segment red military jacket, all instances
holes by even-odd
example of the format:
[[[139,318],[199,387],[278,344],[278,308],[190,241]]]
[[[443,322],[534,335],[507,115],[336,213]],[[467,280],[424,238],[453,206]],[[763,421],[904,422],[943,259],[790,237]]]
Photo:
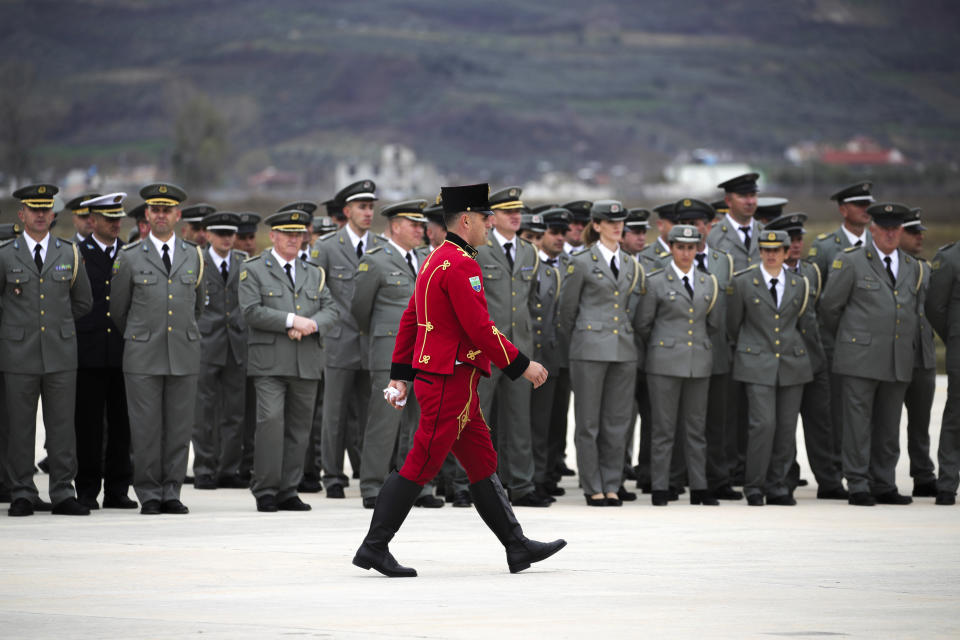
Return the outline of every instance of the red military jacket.
[[[495,326],[488,312],[481,269],[475,258],[477,251],[456,234],[448,232],[445,242],[432,252],[422,264],[417,277],[415,290],[401,319],[392,359],[391,379],[412,380],[417,370],[443,375],[452,374],[457,361],[475,366],[484,376],[489,376],[491,363],[502,369],[510,379],[521,377],[530,362]]]

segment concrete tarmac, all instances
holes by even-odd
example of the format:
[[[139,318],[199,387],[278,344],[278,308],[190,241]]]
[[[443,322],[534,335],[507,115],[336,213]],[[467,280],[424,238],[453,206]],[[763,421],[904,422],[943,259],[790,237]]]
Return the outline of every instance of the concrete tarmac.
[[[319,493],[301,496],[314,507],[310,513],[259,514],[248,490],[198,491],[186,485],[182,496],[190,515],[140,516],[137,511],[100,510],[85,518],[38,514],[27,518],[0,517],[0,638],[342,638],[808,638],[832,636],[855,638],[960,638],[960,510],[922,498],[907,506],[852,507],[843,502],[816,500],[816,486],[797,489],[798,506],[750,508],[743,501],[714,507],[691,506],[685,496],[665,509],[652,507],[647,495],[620,508],[587,508],[574,478],[563,479],[567,494],[549,509],[517,508],[527,536],[543,540],[564,537],[570,545],[557,555],[515,576],[508,573],[503,550],[473,509],[414,509],[390,548],[401,563],[418,568],[418,579],[389,579],[349,564],[370,522],[354,481],[345,500],[332,500]],[[946,382],[940,377],[931,430],[934,459]],[[910,493],[904,419],[898,480],[901,493]],[[802,475],[812,481],[800,439]],[[45,498],[46,475],[36,476]]]

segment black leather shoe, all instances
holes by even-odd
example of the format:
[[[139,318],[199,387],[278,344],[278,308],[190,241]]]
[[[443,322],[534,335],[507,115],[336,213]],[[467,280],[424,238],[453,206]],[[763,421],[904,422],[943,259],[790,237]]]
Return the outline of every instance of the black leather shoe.
[[[270,513],[277,512],[278,508],[275,495],[269,494],[265,494],[256,498],[257,511]]]
[[[332,485],[326,489],[326,497],[333,499],[341,499],[345,498],[344,490],[342,485]]]
[[[184,484],[194,484],[195,480],[194,476],[186,475],[184,479]]]
[[[376,505],[377,500],[377,496],[362,497],[362,504],[363,508],[368,509],[374,509]]]
[[[956,504],[956,494],[951,492],[943,491],[939,491],[936,497],[935,504],[945,506],[951,506]]]
[[[624,467],[623,475],[623,479],[628,480],[635,481],[637,478],[635,470],[632,466]]]
[[[764,506],[764,499],[762,494],[748,494],[747,497],[747,504],[750,506]]]
[[[217,488],[245,489],[249,487],[249,482],[245,482],[237,475],[226,475],[218,477],[217,481]]]
[[[576,472],[568,467],[564,462],[560,462],[557,467],[558,470],[561,476],[571,477],[576,475]]]
[[[34,514],[34,506],[32,502],[25,498],[16,498],[8,509],[8,515],[14,517],[19,517],[30,516]]]
[[[296,511],[300,512],[305,511],[309,511],[312,509],[311,505],[305,503],[297,496],[292,496],[277,504],[277,509],[280,511]]]
[[[856,492],[849,495],[848,500],[848,505],[859,506],[875,506],[877,502],[873,496],[866,492]]]
[[[818,499],[845,500],[849,499],[849,494],[842,486],[831,489],[823,489],[818,487],[817,496]]]
[[[432,495],[425,495],[418,497],[413,506],[434,509],[443,507],[445,503],[443,499],[438,498]]]
[[[549,507],[552,501],[552,499],[539,496],[534,490],[522,496],[514,499],[510,501],[513,506],[532,507]]]
[[[97,510],[100,508],[98,503],[95,497],[85,496],[77,497],[77,501],[82,505],[90,510]]]
[[[777,496],[768,496],[766,499],[766,505],[789,506],[796,506],[797,502],[792,496],[788,494]]]
[[[601,507],[607,506],[607,502],[605,497],[597,498],[593,498],[589,495],[585,495],[585,499],[588,506]]]
[[[797,484],[798,486],[803,487],[808,486],[809,482],[809,481],[803,478],[799,478]],[[770,504],[769,502],[768,500],[768,504]]]
[[[318,493],[322,491],[322,487],[318,478],[314,476],[309,476],[305,475],[298,485],[298,493]]]
[[[684,490],[678,490],[674,487],[670,487],[668,491],[668,501],[679,501],[679,496]]]
[[[637,494],[633,492],[628,491],[622,484],[617,491],[619,500],[623,502],[631,502],[637,500]]]
[[[938,494],[936,480],[919,483],[915,483],[912,492],[912,496],[917,497],[936,497]]]
[[[537,490],[541,495],[552,496],[561,496],[565,495],[565,488],[559,487],[557,483],[553,481],[548,481],[537,485]]]
[[[606,506],[617,507],[621,507],[624,501],[618,497],[614,498],[607,496],[605,499]]]
[[[189,510],[180,500],[176,499],[164,501],[161,504],[161,512],[167,514],[188,514]]]
[[[714,506],[718,506],[719,502],[710,490],[691,490],[690,495],[690,504],[695,505]]]
[[[556,502],[556,498],[554,498],[542,484],[537,484],[534,488],[534,492],[538,497],[551,503]]]
[[[877,504],[898,505],[907,505],[913,503],[912,497],[900,495],[895,489],[886,493],[875,496]]]
[[[125,495],[119,496],[115,496],[105,495],[103,501],[103,508],[126,509],[137,509],[138,503]]]
[[[54,505],[52,509],[52,514],[57,515],[82,516],[86,516],[90,515],[90,509],[82,504],[75,497],[69,497]]]
[[[472,499],[468,491],[464,490],[460,490],[455,492],[452,504],[453,507],[472,507]]]
[[[198,490],[213,490],[217,489],[217,482],[212,475],[204,475],[196,476],[194,482],[194,488]]]
[[[35,512],[52,512],[52,504],[41,499],[42,498],[37,497],[33,502],[33,507]]]
[[[141,514],[146,515],[156,515],[161,514],[161,506],[160,501],[156,500],[148,500],[142,504],[140,511]]]
[[[741,492],[734,490],[732,486],[728,484],[729,485],[724,485],[713,491],[715,497],[720,500],[739,500],[743,499],[743,495]]]
[[[650,481],[638,481],[636,487],[636,488],[640,489],[643,494],[650,494],[652,491],[652,485]]]
[[[669,502],[670,491],[652,490],[651,495],[652,506],[667,506]]]

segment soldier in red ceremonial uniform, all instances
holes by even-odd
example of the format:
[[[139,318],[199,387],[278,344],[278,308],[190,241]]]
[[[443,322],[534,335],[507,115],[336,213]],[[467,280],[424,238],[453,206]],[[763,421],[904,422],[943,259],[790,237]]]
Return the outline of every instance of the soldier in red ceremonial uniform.
[[[401,470],[388,476],[378,496],[369,530],[352,563],[364,569],[372,568],[389,577],[416,577],[415,569],[400,566],[387,547],[420,494],[421,488],[436,475],[451,450],[468,474],[472,499],[481,517],[505,547],[509,569],[514,574],[556,553],[567,544],[563,539],[543,544],[525,537],[497,475],[497,455],[478,403],[477,384],[481,376],[489,376],[491,362],[513,380],[522,376],[538,388],[547,378],[547,370],[537,362],[532,362],[501,334],[490,318],[474,246],[484,242],[489,228],[488,188],[486,184],[442,188],[441,194],[447,238],[424,262],[418,274],[415,291],[401,319],[392,361],[389,403],[398,408],[405,402],[411,380],[422,411],[414,442]]]

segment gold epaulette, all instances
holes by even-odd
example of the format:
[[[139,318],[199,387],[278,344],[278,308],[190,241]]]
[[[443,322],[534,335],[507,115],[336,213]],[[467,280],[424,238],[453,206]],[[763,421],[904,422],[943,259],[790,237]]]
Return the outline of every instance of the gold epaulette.
[[[258,255],[246,258],[243,263],[249,263],[257,260],[261,258],[261,255],[258,254]]]
[[[759,263],[757,263],[749,266],[744,269],[734,272],[733,276],[735,277],[748,272],[759,267]]]
[[[853,252],[857,250],[862,249],[862,246],[851,246],[853,247],[848,247],[843,250],[846,254],[847,253]]]
[[[140,245],[143,239],[139,239],[135,241],[124,245],[121,248],[122,251],[127,251],[136,247]]]

